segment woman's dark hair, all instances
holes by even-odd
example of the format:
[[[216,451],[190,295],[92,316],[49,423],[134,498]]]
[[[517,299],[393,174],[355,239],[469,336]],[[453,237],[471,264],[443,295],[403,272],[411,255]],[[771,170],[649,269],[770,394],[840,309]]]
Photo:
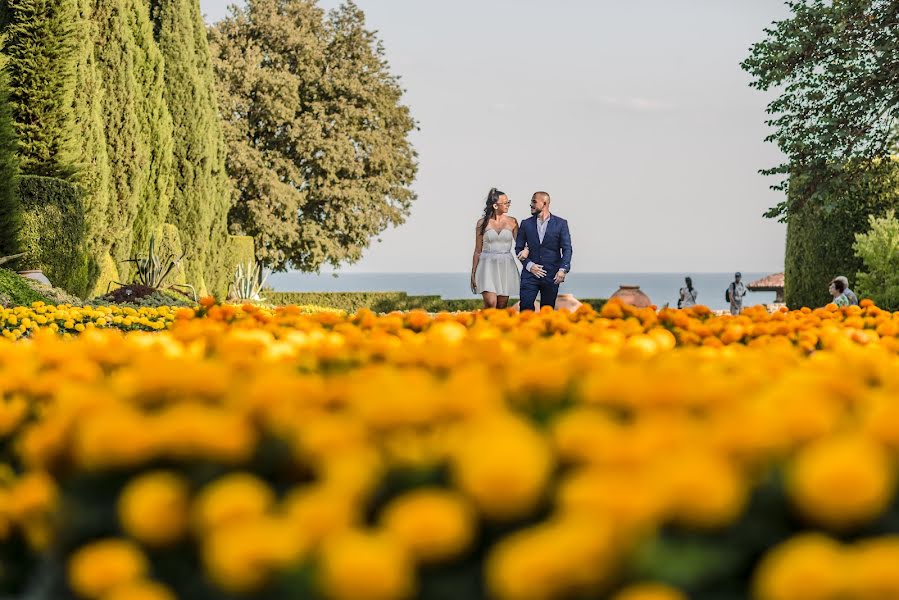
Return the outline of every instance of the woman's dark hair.
[[[836,290],[842,294],[845,290],[846,289],[846,285],[840,280],[835,280],[832,282]]]
[[[479,231],[480,235],[484,234],[488,225],[489,220],[492,218],[495,212],[493,205],[498,202],[500,197],[506,194],[496,188],[491,188],[488,194],[484,211],[484,214],[480,224]]]
[[[693,287],[692,278],[690,277],[686,277],[685,280],[687,287],[688,290],[692,292],[693,291]]]

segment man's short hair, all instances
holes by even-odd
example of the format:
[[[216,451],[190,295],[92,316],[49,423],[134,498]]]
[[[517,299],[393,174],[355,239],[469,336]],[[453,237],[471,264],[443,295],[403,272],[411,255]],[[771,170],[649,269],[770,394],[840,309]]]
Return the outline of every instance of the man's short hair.
[[[533,194],[534,197],[540,197],[544,198],[549,204],[551,202],[551,198],[549,193],[542,191],[538,191]]]

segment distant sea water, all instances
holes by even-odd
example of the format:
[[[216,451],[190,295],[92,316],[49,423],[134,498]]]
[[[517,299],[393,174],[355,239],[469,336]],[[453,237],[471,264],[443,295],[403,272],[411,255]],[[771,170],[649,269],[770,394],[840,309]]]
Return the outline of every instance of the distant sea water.
[[[382,273],[312,274],[291,271],[282,273],[273,273],[268,279],[268,285],[279,291],[314,292],[356,292],[399,291],[414,295],[437,295],[447,299],[476,298],[469,290],[469,273]],[[572,272],[561,287],[560,293],[570,293],[579,298],[608,298],[622,284],[637,285],[660,307],[667,303],[676,307],[679,289],[684,286],[684,277],[688,275],[692,277],[694,287],[698,292],[697,302],[713,309],[726,309],[728,305],[724,298],[726,289],[733,278],[734,273],[587,273]],[[774,292],[749,292],[744,300],[744,307],[775,302]],[[743,272],[743,283],[748,284],[773,272]]]

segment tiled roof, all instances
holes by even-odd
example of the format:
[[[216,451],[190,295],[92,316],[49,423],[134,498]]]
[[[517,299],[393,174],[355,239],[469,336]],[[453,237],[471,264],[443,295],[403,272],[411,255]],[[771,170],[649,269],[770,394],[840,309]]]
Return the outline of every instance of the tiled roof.
[[[784,289],[784,272],[773,274],[751,283],[746,287],[750,290],[759,291],[775,291]]]

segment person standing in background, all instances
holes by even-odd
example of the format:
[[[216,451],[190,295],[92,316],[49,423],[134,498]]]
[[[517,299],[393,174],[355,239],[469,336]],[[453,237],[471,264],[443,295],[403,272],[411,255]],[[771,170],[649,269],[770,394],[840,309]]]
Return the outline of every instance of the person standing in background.
[[[730,305],[730,311],[732,315],[737,315],[741,312],[743,299],[747,293],[747,289],[741,280],[742,276],[740,272],[736,272],[734,276],[734,280],[728,287],[725,296]]]
[[[698,291],[693,287],[692,278],[688,276],[685,279],[686,286],[679,289],[678,308],[685,308],[695,306],[698,295]]]
[[[843,293],[846,297],[849,302],[849,305],[859,305],[859,301],[857,295],[850,289],[849,284],[848,278],[844,276],[839,276],[834,279],[834,281],[841,281],[845,288]]]
[[[837,306],[841,308],[849,306],[850,302],[845,292],[847,288],[841,279],[836,279],[831,282],[828,290],[833,297],[833,303]]]

